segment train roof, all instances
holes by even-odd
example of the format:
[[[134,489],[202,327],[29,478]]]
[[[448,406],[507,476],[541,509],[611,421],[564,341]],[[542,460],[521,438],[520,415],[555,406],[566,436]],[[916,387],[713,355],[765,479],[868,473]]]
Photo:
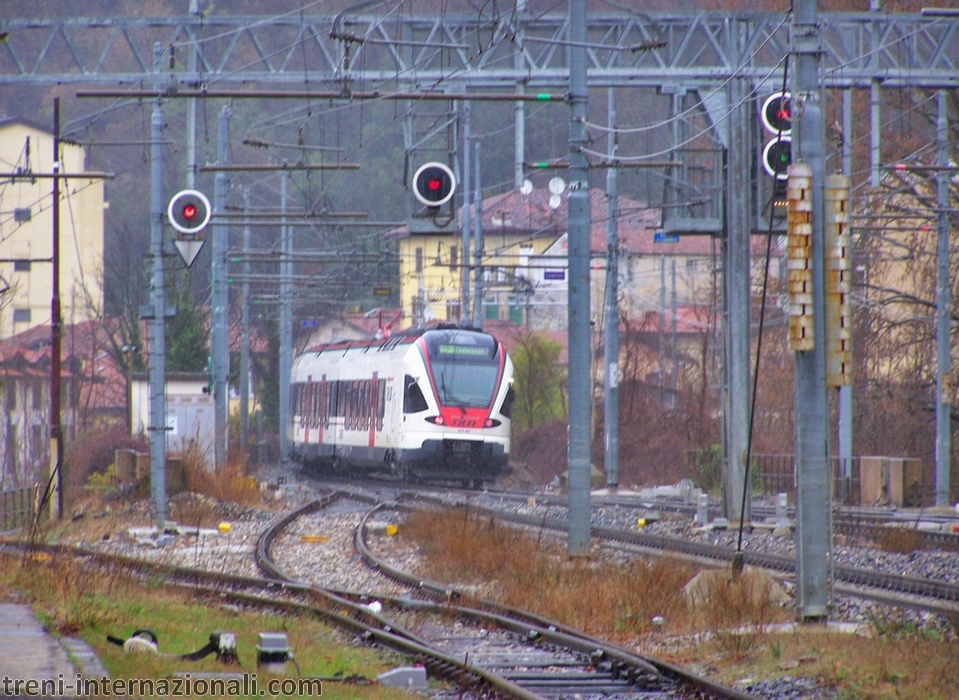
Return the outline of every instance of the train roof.
[[[388,351],[402,345],[410,345],[427,333],[434,331],[442,331],[451,330],[466,331],[484,334],[492,337],[491,334],[471,326],[462,326],[450,324],[442,324],[426,328],[418,328],[401,331],[387,337],[364,340],[348,340],[331,343],[315,345],[307,348],[304,352],[318,354],[330,351],[336,351],[345,352],[351,350],[363,350]]]

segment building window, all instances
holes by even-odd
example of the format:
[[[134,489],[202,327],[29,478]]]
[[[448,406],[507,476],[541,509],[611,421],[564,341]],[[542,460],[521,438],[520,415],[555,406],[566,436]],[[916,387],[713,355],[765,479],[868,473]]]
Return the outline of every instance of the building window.
[[[455,272],[456,268],[458,264],[458,247],[454,245],[450,247],[450,260],[449,267],[451,272]]]
[[[13,314],[13,323],[31,323],[31,311],[28,307],[27,309],[14,309]]]
[[[14,220],[21,223],[30,221],[32,217],[31,210],[30,208],[14,208]]]
[[[13,380],[8,380],[9,383],[6,386],[6,411],[9,413],[13,412],[17,407],[17,397],[16,386]]]
[[[42,400],[41,383],[36,382],[31,384],[30,388],[32,403],[32,407],[35,411],[42,407]]]
[[[446,316],[447,320],[459,321],[461,315],[460,308],[460,303],[457,301],[446,301]]]
[[[686,269],[688,273],[693,274],[697,271],[698,265],[698,260],[693,258],[686,260]]]
[[[42,425],[31,425],[31,442],[30,451],[33,459],[37,459],[45,455],[45,445],[44,430]]]
[[[31,272],[31,260],[14,260],[14,272]]]
[[[415,272],[419,273],[423,272],[423,248],[415,248]]]
[[[8,422],[7,429],[7,473],[12,474],[16,474],[16,467],[18,460],[17,456],[18,450],[18,444],[17,425]]]

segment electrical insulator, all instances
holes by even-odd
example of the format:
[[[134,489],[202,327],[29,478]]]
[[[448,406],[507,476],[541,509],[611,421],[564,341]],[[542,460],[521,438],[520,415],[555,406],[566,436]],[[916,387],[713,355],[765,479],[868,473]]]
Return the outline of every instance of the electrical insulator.
[[[788,314],[788,348],[793,352],[810,351],[814,348],[813,320],[812,203],[812,167],[805,163],[789,165],[787,183],[787,293],[789,309]]]
[[[827,386],[837,387],[851,384],[851,311],[850,298],[852,287],[851,241],[849,228],[850,178],[842,175],[831,175],[825,178],[824,206],[825,290],[826,368]]]

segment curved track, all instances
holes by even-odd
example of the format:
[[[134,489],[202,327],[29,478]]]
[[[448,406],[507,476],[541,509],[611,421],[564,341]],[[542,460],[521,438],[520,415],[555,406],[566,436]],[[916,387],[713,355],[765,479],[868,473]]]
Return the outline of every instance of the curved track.
[[[442,671],[455,667],[459,683],[472,676],[504,696],[531,699],[559,698],[577,694],[583,698],[666,698],[687,697],[746,700],[749,696],[714,683],[666,663],[648,659],[527,612],[509,608],[490,601],[469,601],[465,593],[396,569],[373,556],[363,538],[366,520],[356,533],[356,545],[366,560],[381,572],[410,586],[411,595],[399,597],[377,596],[377,600],[390,617],[369,611],[369,598],[362,594],[337,593],[337,600],[352,599],[355,613],[364,615],[372,633],[387,633],[390,637],[377,639],[409,654],[411,648],[428,667]],[[312,503],[287,515],[262,535],[258,549],[258,562],[269,575],[292,585],[302,585],[277,567],[270,555],[270,547],[283,530],[298,517],[322,508],[321,503]],[[437,658],[426,661],[427,650]],[[351,492],[349,498],[364,498]]]

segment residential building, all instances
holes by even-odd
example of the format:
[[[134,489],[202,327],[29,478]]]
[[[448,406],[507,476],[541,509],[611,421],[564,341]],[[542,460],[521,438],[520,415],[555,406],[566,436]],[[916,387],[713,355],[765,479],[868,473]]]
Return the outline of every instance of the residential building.
[[[30,176],[54,173],[53,137],[48,129],[21,118],[0,117],[0,228],[0,338],[8,337],[37,325],[50,325],[54,250],[52,178]],[[92,317],[92,309],[102,310],[102,272],[104,228],[104,179],[82,176],[60,180],[58,267],[62,323],[78,323]],[[84,149],[78,145],[60,142],[60,174],[82,174],[86,169]]]
[[[0,455],[0,490],[32,485],[48,467],[51,429],[51,332],[49,326],[38,326],[0,342]],[[66,443],[81,432],[107,422],[122,421],[126,411],[126,377],[107,350],[110,346],[106,331],[98,322],[86,321],[80,324],[64,326],[62,331],[60,386],[60,424]]]

